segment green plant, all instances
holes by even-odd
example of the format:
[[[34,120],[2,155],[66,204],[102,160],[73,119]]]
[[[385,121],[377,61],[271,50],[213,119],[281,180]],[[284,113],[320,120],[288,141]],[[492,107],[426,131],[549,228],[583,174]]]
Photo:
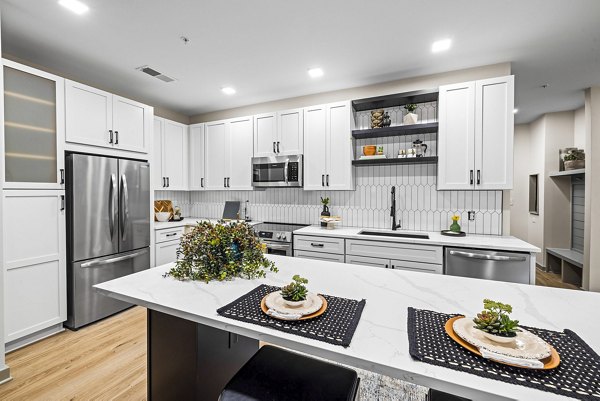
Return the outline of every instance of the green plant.
[[[321,201],[322,205],[327,206],[330,202],[330,198],[328,197],[325,198],[321,197]]]
[[[417,106],[416,104],[407,104],[403,107],[407,110],[408,113],[412,113],[416,110]]]
[[[572,150],[567,154],[564,157],[564,161],[566,161],[585,160],[585,154],[583,150]]]
[[[512,306],[508,304],[505,304],[488,299],[484,299],[484,310],[473,319],[476,328],[490,334],[506,337],[514,337],[519,330],[518,325],[519,321],[510,319],[509,314],[512,313]]]
[[[308,284],[308,280],[299,276],[300,275],[294,275],[291,283],[281,288],[281,294],[284,299],[288,301],[292,301],[297,302],[306,300],[306,298],[308,291],[304,284]]]
[[[278,271],[273,262],[265,258],[262,250],[262,246],[252,227],[246,223],[225,224],[221,222],[213,225],[209,222],[200,222],[191,231],[183,236],[177,254],[178,259],[175,266],[163,276],[170,276],[180,280],[195,280],[207,282],[214,280],[222,281],[240,277],[248,279],[266,277],[266,270],[276,272]]]

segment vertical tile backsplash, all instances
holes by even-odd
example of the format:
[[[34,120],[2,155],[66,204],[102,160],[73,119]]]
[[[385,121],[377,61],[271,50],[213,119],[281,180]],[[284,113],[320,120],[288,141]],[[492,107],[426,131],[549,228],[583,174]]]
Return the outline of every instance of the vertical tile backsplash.
[[[221,218],[225,200],[239,200],[242,205],[242,215],[245,200],[249,200],[249,215],[253,220],[295,223],[317,224],[321,210],[320,197],[331,197],[331,214],[342,216],[342,225],[370,228],[387,228],[391,227],[390,208],[390,190],[392,185],[397,187],[397,216],[401,221],[403,230],[436,231],[449,228],[452,214],[460,214],[462,229],[469,233],[502,235],[502,191],[436,191],[437,165],[387,165],[385,166],[356,167],[356,191],[306,191],[296,188],[278,188],[250,191],[198,191],[194,192],[172,191],[156,191],[155,199],[172,199],[181,207],[184,215],[200,217]],[[468,210],[475,210],[475,221],[468,221]]]

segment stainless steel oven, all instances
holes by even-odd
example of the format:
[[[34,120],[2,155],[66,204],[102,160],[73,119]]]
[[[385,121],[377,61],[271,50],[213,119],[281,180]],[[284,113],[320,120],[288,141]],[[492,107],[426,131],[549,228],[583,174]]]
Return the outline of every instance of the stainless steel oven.
[[[292,243],[287,242],[271,241],[263,239],[262,242],[267,245],[267,253],[272,254],[286,256],[293,256],[293,250]]]
[[[291,224],[272,222],[258,223],[254,228],[257,235],[263,243],[267,245],[267,253],[286,256],[293,256],[293,231],[307,226],[303,224]]]
[[[287,156],[256,157],[252,158],[252,185],[255,187],[302,187],[303,183],[303,172],[302,155],[291,155]]]

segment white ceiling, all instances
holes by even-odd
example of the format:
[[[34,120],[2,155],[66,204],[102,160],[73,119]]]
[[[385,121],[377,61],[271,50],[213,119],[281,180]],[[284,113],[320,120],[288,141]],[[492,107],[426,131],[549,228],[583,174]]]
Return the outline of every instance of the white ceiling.
[[[78,16],[59,6],[57,0],[1,0],[3,52],[68,75],[73,78],[189,115],[279,99],[500,62],[511,61],[516,79],[517,122],[528,122],[545,112],[578,108],[583,104],[583,88],[600,84],[600,0],[368,0],[81,0],[91,8],[84,16]],[[141,65],[148,65],[178,80],[174,83],[164,83],[134,70]],[[433,41],[445,37],[454,39],[451,51],[433,55],[429,50]],[[315,80],[308,77],[306,69],[314,66],[323,67],[326,75]],[[220,88],[228,85],[235,87],[238,94],[231,96],[222,95]],[[180,39],[182,34],[192,41],[186,46]],[[546,90],[539,87],[543,84],[550,84]]]

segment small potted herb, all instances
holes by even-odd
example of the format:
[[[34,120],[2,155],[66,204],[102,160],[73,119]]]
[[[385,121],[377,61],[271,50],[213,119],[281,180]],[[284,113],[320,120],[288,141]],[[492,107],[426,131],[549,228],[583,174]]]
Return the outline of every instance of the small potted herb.
[[[416,110],[417,106],[416,104],[406,104],[404,107],[405,109],[408,113],[404,116],[403,121],[403,123],[408,125],[412,124],[416,124],[418,120],[418,115],[413,112]]]
[[[584,151],[579,149],[571,150],[568,154],[564,156],[564,162],[565,170],[570,170],[581,169],[585,168],[585,155]]]
[[[330,211],[328,206],[330,202],[330,198],[328,197],[324,197],[326,198],[321,197],[321,203],[323,207],[323,209],[321,213],[321,216],[330,217],[331,215]],[[323,222],[321,222],[321,226],[324,227],[328,226],[327,225],[327,223]]]
[[[303,306],[307,298],[308,291],[305,285],[308,283],[308,280],[299,276],[300,275],[294,275],[291,283],[281,288],[281,294],[286,304],[291,307],[299,307]]]
[[[473,320],[477,329],[481,330],[486,338],[499,343],[509,343],[513,342],[519,330],[518,325],[519,321],[510,319],[509,314],[512,313],[512,305],[505,304],[488,299],[484,299],[484,310],[480,313]]]

